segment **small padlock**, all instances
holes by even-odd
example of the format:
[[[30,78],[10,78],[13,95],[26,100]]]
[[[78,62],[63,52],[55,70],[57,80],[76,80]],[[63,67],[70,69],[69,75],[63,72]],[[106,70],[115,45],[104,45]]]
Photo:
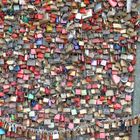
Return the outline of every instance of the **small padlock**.
[[[71,137],[74,138],[77,136],[77,131],[75,129],[73,132],[72,130]]]
[[[4,122],[4,129],[8,130],[8,123],[6,122]]]
[[[138,122],[140,125],[140,116],[138,116]]]
[[[138,117],[135,117],[134,120],[134,125],[137,125],[138,123]]]
[[[12,131],[12,127],[11,124],[9,124],[8,129],[9,133],[10,132]]]
[[[70,131],[66,131],[65,133],[67,138],[71,138],[71,134]]]
[[[24,131],[23,135],[24,135],[27,139],[29,135],[28,134],[29,130],[28,129]]]
[[[83,135],[85,134],[85,129],[84,128],[80,128],[80,134]]]
[[[44,132],[44,140],[49,140],[49,134],[46,132]]]
[[[90,129],[91,128],[87,127],[86,131],[89,135],[90,131]]]
[[[56,131],[53,131],[53,135],[51,136],[53,136],[53,140],[58,139],[59,139],[59,135],[58,131],[54,130]]]
[[[65,138],[63,133],[61,133],[63,132],[59,133],[59,140],[64,140]]]
[[[133,125],[132,120],[133,119],[129,119],[130,126],[132,126]]]
[[[53,135],[51,134],[53,133],[49,134],[49,140],[53,140]]]
[[[91,134],[94,133],[94,128],[92,127],[91,126],[90,131]]]

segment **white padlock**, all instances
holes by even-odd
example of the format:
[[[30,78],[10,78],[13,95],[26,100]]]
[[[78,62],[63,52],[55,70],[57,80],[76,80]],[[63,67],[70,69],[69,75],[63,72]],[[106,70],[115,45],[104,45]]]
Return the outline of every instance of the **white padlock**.
[[[53,140],[58,139],[59,139],[59,134],[57,130],[56,130],[54,131],[53,132]]]

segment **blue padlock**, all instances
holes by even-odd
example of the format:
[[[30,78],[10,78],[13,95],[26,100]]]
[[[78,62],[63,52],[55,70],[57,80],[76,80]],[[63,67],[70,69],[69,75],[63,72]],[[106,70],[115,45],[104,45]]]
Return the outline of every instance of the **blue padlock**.
[[[93,3],[94,1],[95,0],[90,0],[90,3]]]
[[[3,7],[2,10],[4,12],[6,12],[8,10],[7,7]]]
[[[63,44],[59,44],[59,49],[64,49],[64,45]]]
[[[80,48],[80,47],[76,40],[74,38],[72,42],[73,44],[75,50],[81,49]]]
[[[56,19],[56,23],[59,23],[60,21],[58,16]]]
[[[0,135],[5,135],[6,132],[5,131],[3,128],[0,128]]]
[[[64,73],[67,73],[68,71],[65,67],[64,69]]]
[[[121,121],[120,131],[121,129],[122,131],[125,130],[125,122]]]
[[[73,38],[72,42],[75,46],[76,45],[78,44],[76,40],[74,39]]]
[[[114,46],[113,46],[115,50],[121,50],[121,46],[117,45],[119,44],[114,44]]]
[[[77,43],[77,45],[74,45],[74,49],[76,50],[80,49],[80,47]]]
[[[20,72],[20,66],[16,65],[14,68],[14,71],[18,72],[19,70]]]
[[[34,100],[31,101],[31,106],[33,107],[38,103]]]
[[[36,45],[40,46],[41,45],[43,44],[43,39],[41,38],[36,40]]]

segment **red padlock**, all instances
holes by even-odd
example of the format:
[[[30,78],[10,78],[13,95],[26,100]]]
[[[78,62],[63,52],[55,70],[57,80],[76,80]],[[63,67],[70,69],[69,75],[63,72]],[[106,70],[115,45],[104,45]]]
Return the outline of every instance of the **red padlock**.
[[[44,15],[42,14],[36,14],[35,17],[37,19],[43,19],[44,17]]]
[[[44,58],[44,54],[42,53],[38,53],[37,56],[38,58],[43,59]]]
[[[86,81],[88,82],[92,82],[92,78],[90,77],[86,77]]]
[[[39,0],[35,0],[34,4],[40,4],[41,1]]]
[[[105,93],[107,91],[107,87],[105,86],[103,86],[102,91],[103,92]]]
[[[16,39],[17,37],[18,39],[18,34],[14,33],[12,34],[12,38]]]
[[[25,100],[25,98],[23,97],[17,96],[17,102],[24,102]]]
[[[30,71],[34,72],[35,70],[35,66],[30,66],[29,69]]]
[[[19,78],[23,78],[23,74],[19,73],[17,73],[17,77]]]
[[[7,4],[7,0],[2,0],[2,2],[5,6]]]
[[[64,115],[61,115],[60,117],[60,121],[63,122],[65,121],[65,119]]]
[[[75,18],[75,14],[71,14],[68,18],[69,21],[70,19],[70,21],[74,19]]]
[[[86,101],[87,103],[90,99],[90,96],[88,95],[85,96]]]
[[[108,105],[111,105],[112,103],[112,101],[108,99],[107,101]]]
[[[90,1],[88,0],[84,0],[84,2],[86,5],[90,4]]]
[[[38,104],[36,104],[33,109],[36,110],[41,110],[42,109],[42,105]]]
[[[119,104],[117,102],[114,106],[114,109],[117,110],[121,109],[123,107]]]
[[[2,97],[6,95],[2,92],[0,92],[0,97]]]
[[[80,11],[81,14],[86,14],[87,10],[86,12],[86,8],[81,8]]]
[[[45,92],[48,96],[50,93],[50,89],[49,88],[45,88]]]
[[[100,98],[100,101],[104,101],[105,99],[104,95],[103,97],[102,95]]]
[[[71,81],[67,82],[67,86],[70,87],[74,86],[73,85],[73,82],[69,82]]]
[[[47,6],[45,7],[46,11],[51,11],[51,7],[49,6]]]

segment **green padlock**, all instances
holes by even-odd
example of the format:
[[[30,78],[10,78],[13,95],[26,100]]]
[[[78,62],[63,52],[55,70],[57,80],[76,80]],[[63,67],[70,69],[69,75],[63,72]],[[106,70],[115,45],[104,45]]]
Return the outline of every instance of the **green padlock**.
[[[11,33],[12,33],[12,27],[11,26],[8,28],[8,32]]]
[[[45,53],[45,58],[49,58],[50,57],[50,53]]]
[[[34,99],[34,95],[32,94],[28,94],[28,99],[30,99],[30,100]]]
[[[122,53],[125,53],[126,52],[126,48],[124,47],[122,47]]]
[[[15,120],[15,117],[12,113],[11,116],[11,120]]]
[[[23,22],[28,23],[29,22],[29,18],[25,16],[23,16],[22,19]]]
[[[82,95],[84,95],[82,96],[87,95],[87,90],[82,90]]]

